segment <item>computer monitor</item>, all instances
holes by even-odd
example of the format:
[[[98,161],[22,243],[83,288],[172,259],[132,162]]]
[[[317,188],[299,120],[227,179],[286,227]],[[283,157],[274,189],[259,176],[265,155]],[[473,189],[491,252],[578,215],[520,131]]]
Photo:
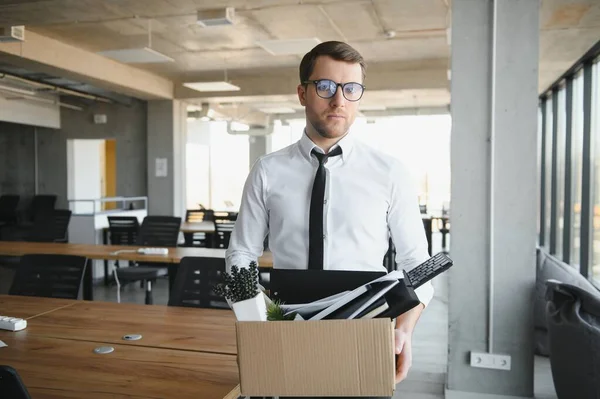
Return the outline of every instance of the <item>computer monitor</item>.
[[[293,304],[308,303],[346,291],[351,291],[358,287],[383,276],[387,272],[323,270],[274,269],[270,270],[270,295],[271,299],[276,299],[288,304]]]

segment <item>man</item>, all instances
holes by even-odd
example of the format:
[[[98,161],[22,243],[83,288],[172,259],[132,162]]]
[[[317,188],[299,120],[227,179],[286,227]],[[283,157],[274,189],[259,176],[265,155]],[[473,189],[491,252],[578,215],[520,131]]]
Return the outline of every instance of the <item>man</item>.
[[[417,196],[408,173],[398,161],[355,140],[350,130],[353,123],[364,91],[365,63],[361,55],[348,44],[332,41],[319,44],[303,57],[300,66],[300,83],[297,88],[300,103],[305,107],[306,127],[302,138],[295,144],[260,158],[253,167],[245,185],[239,214],[226,256],[228,269],[231,265],[247,265],[262,253],[264,237],[268,234],[275,268],[384,271],[383,259],[388,247],[390,233],[397,252],[396,261],[400,267],[409,270],[429,258],[426,239],[418,205]],[[433,295],[432,284],[426,284],[415,290],[422,304],[397,318],[396,327],[397,383],[405,378],[411,365],[411,338],[416,322]]]

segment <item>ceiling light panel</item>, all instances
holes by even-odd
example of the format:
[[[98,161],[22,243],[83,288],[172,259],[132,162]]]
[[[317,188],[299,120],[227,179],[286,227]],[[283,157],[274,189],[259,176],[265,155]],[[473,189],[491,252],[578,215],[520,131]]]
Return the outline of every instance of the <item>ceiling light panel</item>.
[[[197,91],[204,92],[232,91],[239,91],[240,87],[237,86],[225,81],[213,81],[211,82],[191,82],[183,83],[183,87],[184,86]]]
[[[148,47],[142,48],[123,49],[103,51],[98,53],[99,54],[123,63],[157,63],[174,62],[174,59]]]
[[[273,55],[304,55],[321,42],[318,38],[314,37],[313,38],[297,39],[269,40],[256,41],[255,43],[266,51]]]

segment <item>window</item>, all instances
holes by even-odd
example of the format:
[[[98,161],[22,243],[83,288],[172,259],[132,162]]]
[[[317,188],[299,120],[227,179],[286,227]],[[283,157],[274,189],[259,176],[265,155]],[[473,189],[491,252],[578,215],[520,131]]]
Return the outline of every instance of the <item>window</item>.
[[[555,177],[556,181],[556,213],[554,216],[556,219],[555,226],[556,232],[556,239],[555,254],[561,260],[563,252],[563,236],[564,214],[564,199],[565,167],[566,115],[566,88],[563,86],[558,92],[557,115],[557,139],[556,143],[557,149],[556,170],[557,172]]]
[[[592,157],[592,196],[593,200],[592,215],[592,255],[590,265],[592,266],[589,274],[592,279],[600,284],[600,140],[597,135],[600,135],[600,65],[597,61],[593,66],[592,75],[592,91],[591,114],[591,144],[594,151]]]
[[[196,143],[186,143],[186,203],[187,209],[197,209],[201,206],[208,208],[210,203],[209,176],[210,150],[209,146]]]
[[[581,218],[583,166],[582,162],[583,146],[583,136],[584,132],[583,127],[583,73],[581,70],[573,81],[572,118],[572,176],[571,187],[572,191],[571,224],[570,263],[578,268],[580,264],[581,232]]]
[[[207,208],[219,211],[237,211],[240,205],[243,188],[249,171],[249,135],[232,135],[227,132],[227,122],[206,122],[193,120],[188,122],[188,136],[186,146],[187,161],[186,179],[187,205],[188,209],[197,209],[199,204]]]
[[[211,190],[211,208],[217,211],[235,211],[239,210],[244,185],[249,172],[249,136],[244,134],[234,135],[227,133],[227,122],[211,122],[210,143],[211,173],[211,182],[210,186]]]
[[[357,140],[363,141],[370,146],[402,161],[412,174],[418,192],[420,205],[427,205],[427,213],[436,215],[449,208],[450,204],[450,147],[451,117],[447,114],[442,115],[424,115],[398,116],[368,120],[358,117],[355,123]]]
[[[538,104],[538,110],[537,114],[538,118],[538,134],[538,143],[537,148],[538,162],[537,166],[538,178],[537,182],[539,190],[540,195],[540,199],[538,203],[536,227],[538,228],[538,246],[543,239],[542,236],[542,226],[541,222],[542,218],[541,212],[542,214],[542,180],[543,176],[541,167],[543,154],[542,147],[542,116],[543,114],[541,101],[539,106]]]
[[[550,246],[551,224],[552,214],[551,210],[552,198],[552,162],[553,134],[552,136],[553,122],[552,97],[550,94],[546,100],[546,113],[545,118],[546,128],[544,133],[546,138],[545,142],[546,146],[545,151],[545,169],[546,180],[545,185],[546,189],[545,196],[546,201],[545,208],[545,226],[546,238],[544,241],[544,246],[549,252]]]
[[[401,160],[410,171],[416,184],[421,204],[427,206],[428,213],[439,214],[445,209],[449,209],[450,195],[450,141],[451,119],[449,114],[442,115],[402,116],[383,117],[370,120],[360,117],[355,120],[352,130],[357,140],[363,141],[370,146]],[[270,138],[270,150],[274,152],[299,140],[304,130],[305,124],[304,120],[289,121],[289,126],[276,126],[274,132]]]
[[[289,121],[286,125],[275,124],[274,131],[268,138],[269,142],[268,148],[271,150],[268,152],[274,152],[284,148],[298,141],[301,137],[303,133],[305,125],[305,120]]]

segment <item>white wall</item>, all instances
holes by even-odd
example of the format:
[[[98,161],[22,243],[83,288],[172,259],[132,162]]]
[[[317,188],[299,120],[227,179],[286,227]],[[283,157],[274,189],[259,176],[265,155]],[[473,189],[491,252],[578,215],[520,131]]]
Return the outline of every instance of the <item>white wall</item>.
[[[102,155],[104,151],[104,140],[95,140],[77,139],[77,140],[67,140],[67,165],[68,187],[68,199],[98,199],[102,197],[101,182],[102,176],[101,163]],[[71,206],[74,213],[89,213],[93,212],[93,203],[78,202]],[[99,212],[98,202],[96,206]]]
[[[0,93],[0,121],[36,126],[60,129],[61,125],[60,120],[60,106],[53,104],[48,104],[35,101],[15,100],[7,100],[4,96],[8,97],[11,95]]]

